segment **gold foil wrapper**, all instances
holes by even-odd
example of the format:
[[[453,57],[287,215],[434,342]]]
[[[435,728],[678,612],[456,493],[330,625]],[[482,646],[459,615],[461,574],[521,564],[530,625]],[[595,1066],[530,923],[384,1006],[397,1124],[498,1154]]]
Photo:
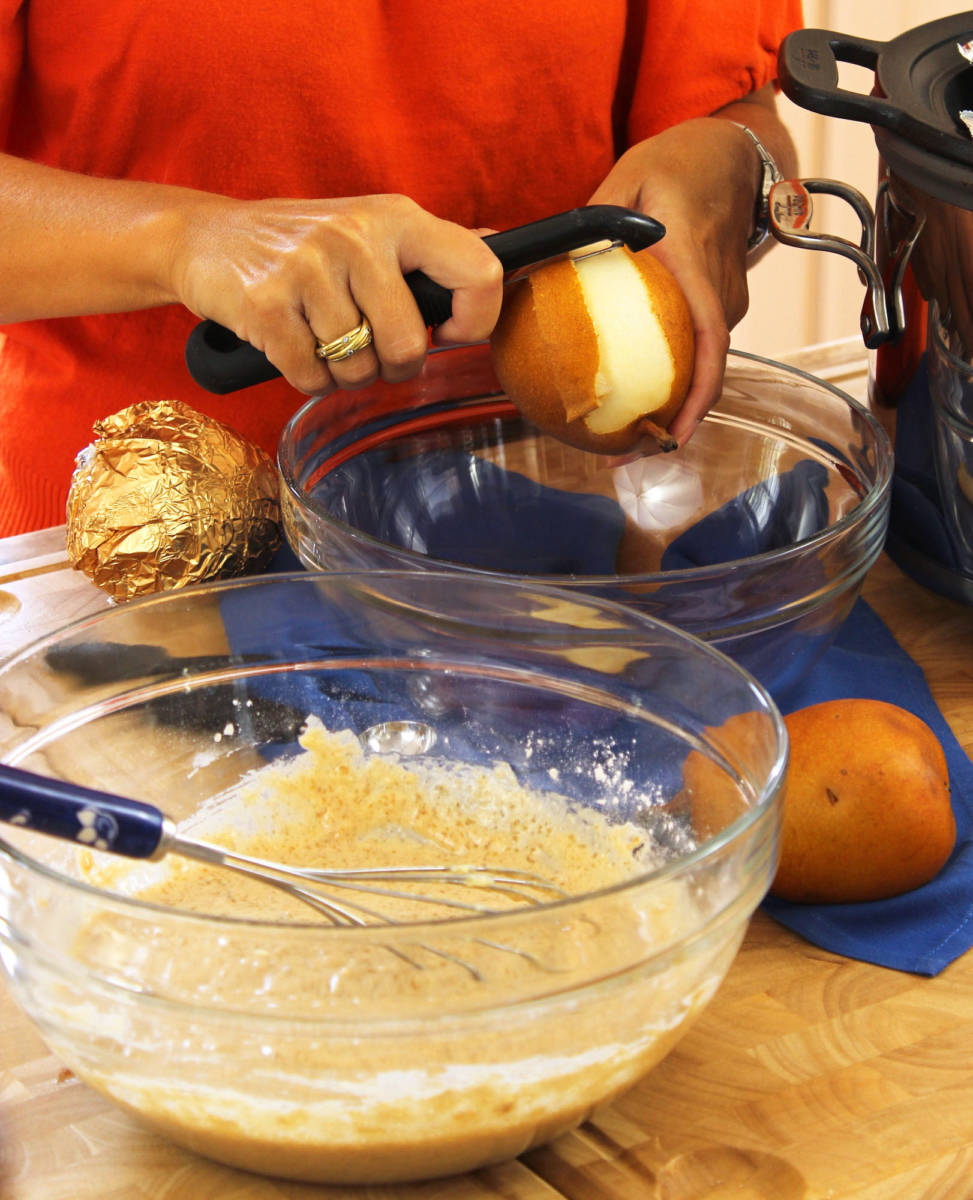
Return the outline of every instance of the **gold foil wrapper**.
[[[72,564],[117,601],[210,580],[258,571],[268,563],[281,540],[278,482],[273,461],[260,449],[226,425],[176,400],[137,403],[94,424],[94,441],[78,454],[67,503],[67,551]]]

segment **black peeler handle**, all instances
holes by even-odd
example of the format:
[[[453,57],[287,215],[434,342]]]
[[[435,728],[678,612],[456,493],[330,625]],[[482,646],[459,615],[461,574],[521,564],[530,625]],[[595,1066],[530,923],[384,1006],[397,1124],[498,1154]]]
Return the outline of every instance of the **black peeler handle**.
[[[484,239],[509,273],[602,240],[620,241],[633,250],[643,249],[660,240],[666,234],[663,224],[637,211],[618,206],[596,205],[574,209],[488,236]],[[214,321],[202,321],[189,335],[185,353],[187,366],[193,379],[203,388],[215,394],[225,394],[273,379],[280,374],[263,353]],[[452,292],[417,270],[404,276],[428,328],[443,324],[451,314]]]

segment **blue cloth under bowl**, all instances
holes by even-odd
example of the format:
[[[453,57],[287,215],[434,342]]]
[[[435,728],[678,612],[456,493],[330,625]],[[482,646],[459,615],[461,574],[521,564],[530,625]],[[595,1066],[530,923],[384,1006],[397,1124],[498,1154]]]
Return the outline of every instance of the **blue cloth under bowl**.
[[[891,968],[932,976],[973,946],[973,765],[943,718],[919,669],[864,600],[859,599],[835,640],[806,679],[776,698],[785,713],[827,699],[858,697],[890,701],[914,713],[933,729],[944,749],[949,769],[958,840],[949,862],[932,882],[904,896],[869,903],[834,905],[800,905],[769,898],[763,907],[779,922],[826,950]],[[600,497],[577,519],[576,499],[506,471],[485,464],[477,466],[478,478],[488,485],[476,500],[482,516],[466,546],[478,542],[494,566],[505,562],[504,538],[515,541],[517,566],[523,567],[525,545],[535,537],[544,548],[533,565],[572,561],[578,574],[603,573],[614,555],[623,526],[621,509]],[[764,488],[750,489],[682,535],[666,554],[668,567],[723,561],[772,548],[814,531],[804,526],[816,515],[815,491],[824,485],[809,459],[781,478],[780,487],[802,497],[798,529],[778,516],[770,525],[755,518],[768,507]],[[494,496],[505,512],[494,521],[483,514],[483,494]],[[297,561],[284,549],[272,569],[292,569]],[[387,515],[395,511],[395,497],[386,491],[382,502]],[[524,522],[510,520],[523,499]],[[794,504],[778,504],[778,513],[796,512]],[[458,477],[468,480],[469,472],[461,469]],[[450,541],[458,531],[450,524]]]
[[[910,711],[928,724],[942,744],[949,770],[958,841],[948,862],[931,882],[907,894],[881,901],[834,905],[801,905],[768,897],[763,906],[775,919],[822,948],[875,964],[932,976],[973,946],[973,765],[937,707],[920,668],[902,648],[866,601],[859,599],[831,648],[796,692],[788,693],[786,712],[822,701],[841,698],[867,698],[887,701]]]
[[[938,709],[919,666],[902,649],[882,621],[864,600],[859,599],[828,650],[804,679],[773,696],[785,713],[823,701],[841,698],[870,698],[894,703],[924,720],[939,738],[948,763],[958,838],[952,857],[932,882],[905,895],[871,903],[832,905],[804,905],[768,898],[763,906],[776,920],[822,948],[875,964],[928,975],[936,974],[973,945],[973,765]],[[666,553],[671,566],[703,564],[714,542],[724,548],[742,535],[740,549],[751,552],[765,550],[766,533],[746,518],[759,506],[760,497],[744,494],[688,531]],[[783,486],[808,496],[806,472],[816,464],[800,464],[783,479]]]

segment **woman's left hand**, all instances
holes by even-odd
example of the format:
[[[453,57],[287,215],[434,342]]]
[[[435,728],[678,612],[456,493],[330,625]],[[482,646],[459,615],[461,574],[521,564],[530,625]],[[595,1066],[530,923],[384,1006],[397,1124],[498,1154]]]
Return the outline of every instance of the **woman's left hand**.
[[[634,146],[621,157],[589,202],[619,204],[650,215],[666,226],[666,236],[646,253],[654,253],[672,272],[684,291],[695,324],[695,371],[687,398],[669,428],[676,440],[683,445],[721,394],[731,328],[745,315],[749,302],[747,279],[747,242],[751,232],[761,167],[752,139],[735,122],[751,125],[763,141],[768,118],[779,128],[786,150],[791,145],[771,106],[741,101],[721,111],[721,115],[687,121]],[[759,109],[759,121],[750,119]]]

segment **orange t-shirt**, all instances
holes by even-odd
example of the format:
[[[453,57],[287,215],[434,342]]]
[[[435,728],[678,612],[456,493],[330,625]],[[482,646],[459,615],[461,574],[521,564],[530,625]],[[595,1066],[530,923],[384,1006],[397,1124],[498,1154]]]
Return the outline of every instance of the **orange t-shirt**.
[[[0,0],[0,147],[15,155],[92,175],[173,183],[241,197],[324,197],[399,191],[438,215],[471,227],[505,228],[585,203],[623,148],[685,118],[706,114],[775,78],[777,44],[800,20],[800,0],[597,0],[449,0],[360,0],[354,5],[305,0],[239,5],[226,0],[172,0],[156,5],[141,0]],[[180,305],[131,313],[29,322],[5,327],[0,376],[0,536],[60,523],[76,453],[91,440],[92,422],[140,399],[178,398],[229,423],[273,453],[282,425],[304,398],[280,380],[224,397],[213,397],[192,382],[183,363],[185,340],[197,319]]]

